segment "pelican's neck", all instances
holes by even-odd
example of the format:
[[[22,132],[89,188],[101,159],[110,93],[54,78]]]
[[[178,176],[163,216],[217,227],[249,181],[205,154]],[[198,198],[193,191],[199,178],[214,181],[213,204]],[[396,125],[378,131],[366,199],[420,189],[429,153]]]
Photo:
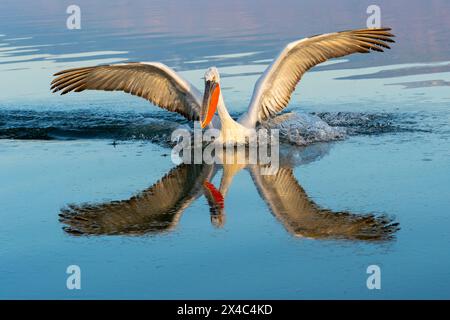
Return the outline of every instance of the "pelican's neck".
[[[246,128],[232,118],[228,112],[223,99],[222,94],[220,94],[217,109],[219,116],[221,124],[220,135],[216,141],[219,143],[226,143],[224,144],[233,143],[246,143],[246,138],[248,135],[247,128]]]
[[[219,99],[217,107],[218,114],[223,128],[229,123],[231,123],[235,122],[230,115],[225,105],[225,103],[221,92],[219,98]]]

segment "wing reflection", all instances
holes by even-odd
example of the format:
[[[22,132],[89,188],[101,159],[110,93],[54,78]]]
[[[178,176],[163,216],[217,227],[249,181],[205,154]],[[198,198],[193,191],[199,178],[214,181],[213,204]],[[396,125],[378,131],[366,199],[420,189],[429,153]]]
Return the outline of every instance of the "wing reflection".
[[[170,230],[176,226],[183,211],[197,198],[203,193],[203,181],[211,179],[214,173],[214,167],[209,165],[188,165],[182,164],[172,170],[159,181],[139,194],[127,200],[107,202],[102,204],[70,205],[62,210],[60,214],[60,221],[65,224],[64,230],[70,234],[79,235],[107,235],[122,234],[139,235],[149,233],[157,233]]]
[[[347,212],[334,212],[330,210],[321,208],[309,198],[294,176],[292,168],[280,168],[276,175],[261,175],[259,168],[251,167],[250,169],[251,175],[261,196],[268,205],[271,211],[283,224],[290,233],[296,236],[318,239],[333,238],[337,239],[362,240],[389,240],[398,229],[398,223],[393,222],[388,216],[376,216],[372,214],[367,215],[355,214]]]
[[[291,149],[286,152],[280,151],[280,169],[273,175],[261,175],[262,165],[256,164],[240,163],[235,159],[242,159],[236,151],[233,159],[225,161],[220,165],[191,165],[183,164],[173,169],[159,181],[139,194],[127,200],[109,202],[101,204],[70,205],[63,209],[59,216],[66,232],[75,235],[111,235],[124,234],[131,235],[156,234],[172,230],[177,224],[182,213],[193,201],[204,195],[210,208],[210,216],[213,226],[222,227],[225,223],[226,195],[236,174],[243,169],[248,170],[258,192],[274,215],[292,235],[317,239],[339,239],[373,241],[391,240],[399,228],[398,223],[383,215],[345,213],[322,208],[310,199],[293,174],[293,168],[302,163],[314,161],[328,152],[328,147],[320,145],[297,149],[296,153]],[[223,172],[219,189],[210,182],[220,168]]]

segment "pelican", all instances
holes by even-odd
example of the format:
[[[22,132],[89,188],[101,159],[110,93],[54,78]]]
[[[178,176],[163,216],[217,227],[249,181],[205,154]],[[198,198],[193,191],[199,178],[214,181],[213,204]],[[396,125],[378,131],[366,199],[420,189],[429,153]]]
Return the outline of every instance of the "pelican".
[[[225,104],[220,85],[220,75],[217,67],[212,67],[207,70],[204,77],[205,85],[203,96],[194,86],[166,65],[156,62],[139,62],[68,69],[54,74],[55,78],[51,84],[51,90],[63,94],[88,90],[123,91],[146,99],[156,105],[169,111],[176,112],[193,121],[200,121],[202,129],[206,127],[219,129],[220,133],[215,142],[226,144],[245,143],[250,131],[254,129],[260,124],[274,118],[287,106],[294,91],[303,74],[313,67],[332,58],[337,58],[356,53],[367,53],[371,51],[383,52],[383,48],[390,49],[388,42],[395,42],[389,28],[373,28],[343,31],[313,36],[289,43],[274,60],[256,82],[248,110],[236,120],[231,117]]]
[[[267,205],[270,211],[292,236],[314,239],[331,239],[373,241],[386,241],[392,239],[399,228],[399,224],[387,216],[368,214],[358,214],[347,212],[337,212],[323,208],[310,199],[293,174],[293,170],[295,166],[313,161],[323,156],[329,150],[319,145],[312,145],[301,151],[289,149],[281,154],[281,168],[273,175],[263,175],[260,168],[263,164],[254,164],[243,150],[234,150],[233,157],[225,157],[223,164],[181,164],[174,168],[160,180],[147,189],[129,199],[95,204],[69,205],[62,209],[59,216],[66,232],[73,235],[132,235],[155,234],[170,232],[177,226],[184,211],[195,201],[204,196],[209,206],[211,224],[216,227],[224,227],[225,221],[226,197],[236,174],[242,170],[248,171],[258,193]],[[210,182],[221,168],[222,170],[220,186],[217,190]],[[245,157],[244,163],[238,160]]]

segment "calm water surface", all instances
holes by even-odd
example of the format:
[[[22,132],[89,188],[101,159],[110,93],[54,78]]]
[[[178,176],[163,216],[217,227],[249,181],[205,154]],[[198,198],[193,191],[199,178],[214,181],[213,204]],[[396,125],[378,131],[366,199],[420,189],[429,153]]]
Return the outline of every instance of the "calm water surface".
[[[82,14],[82,30],[65,29],[67,3],[59,1],[1,1],[0,10],[0,243],[0,298],[315,298],[450,298],[450,179],[450,42],[450,6],[448,1],[380,1],[383,25],[393,27],[397,42],[387,53],[352,56],[320,65],[303,78],[289,106],[290,111],[314,113],[330,124],[347,130],[345,140],[282,148],[282,170],[274,177],[261,177],[255,166],[173,166],[167,141],[173,129],[185,123],[183,119],[149,105],[146,101],[119,93],[89,92],[64,96],[51,95],[48,88],[52,73],[65,68],[129,61],[161,61],[174,68],[201,89],[204,70],[213,64],[221,70],[224,98],[234,116],[245,110],[255,81],[283,45],[292,40],[319,33],[365,27],[367,1],[282,1],[229,1],[225,3],[170,1],[78,1]],[[66,290],[66,268],[73,263],[82,269],[82,290]],[[382,290],[368,290],[366,268],[374,263],[382,269]],[[224,209],[217,205],[202,183],[205,177],[225,194]]]

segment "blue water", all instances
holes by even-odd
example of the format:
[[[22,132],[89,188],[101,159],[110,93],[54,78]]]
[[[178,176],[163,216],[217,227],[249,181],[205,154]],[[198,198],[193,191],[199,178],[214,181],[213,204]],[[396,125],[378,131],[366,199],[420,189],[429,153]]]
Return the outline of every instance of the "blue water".
[[[198,2],[170,1],[77,1],[82,11],[82,30],[66,30],[66,4],[59,1],[3,1],[0,6],[0,242],[0,298],[66,299],[117,298],[212,298],[331,299],[450,298],[449,208],[450,138],[450,60],[449,35],[450,7],[447,1],[380,1],[383,25],[391,26],[398,42],[384,54],[355,55],[320,66],[304,76],[287,110],[318,115],[322,120],[347,132],[345,139],[303,146],[285,146],[283,169],[292,170],[296,189],[317,217],[311,221],[297,220],[281,201],[268,203],[247,166],[236,173],[225,197],[224,211],[218,217],[203,193],[192,197],[183,210],[167,210],[168,215],[127,222],[134,215],[127,199],[137,195],[139,205],[147,204],[141,192],[158,183],[169,171],[176,177],[179,171],[170,159],[169,133],[184,122],[184,118],[168,114],[140,99],[119,93],[87,92],[62,96],[51,94],[48,86],[54,72],[72,67],[129,61],[163,61],[201,89],[205,68],[216,64],[222,75],[223,94],[233,116],[245,112],[255,80],[285,43],[302,37],[325,32],[364,27],[370,1],[322,1],[257,1]],[[66,267],[74,264],[81,267],[81,290],[66,289]],[[368,290],[366,268],[374,264],[381,267],[381,290]],[[341,230],[346,223],[357,225],[359,221],[371,221],[376,226],[363,234]],[[211,182],[218,188],[224,171],[237,168],[213,168]],[[71,205],[83,220],[66,220],[61,217]],[[122,215],[112,216],[111,201],[120,201]],[[383,229],[384,223],[395,227]]]

